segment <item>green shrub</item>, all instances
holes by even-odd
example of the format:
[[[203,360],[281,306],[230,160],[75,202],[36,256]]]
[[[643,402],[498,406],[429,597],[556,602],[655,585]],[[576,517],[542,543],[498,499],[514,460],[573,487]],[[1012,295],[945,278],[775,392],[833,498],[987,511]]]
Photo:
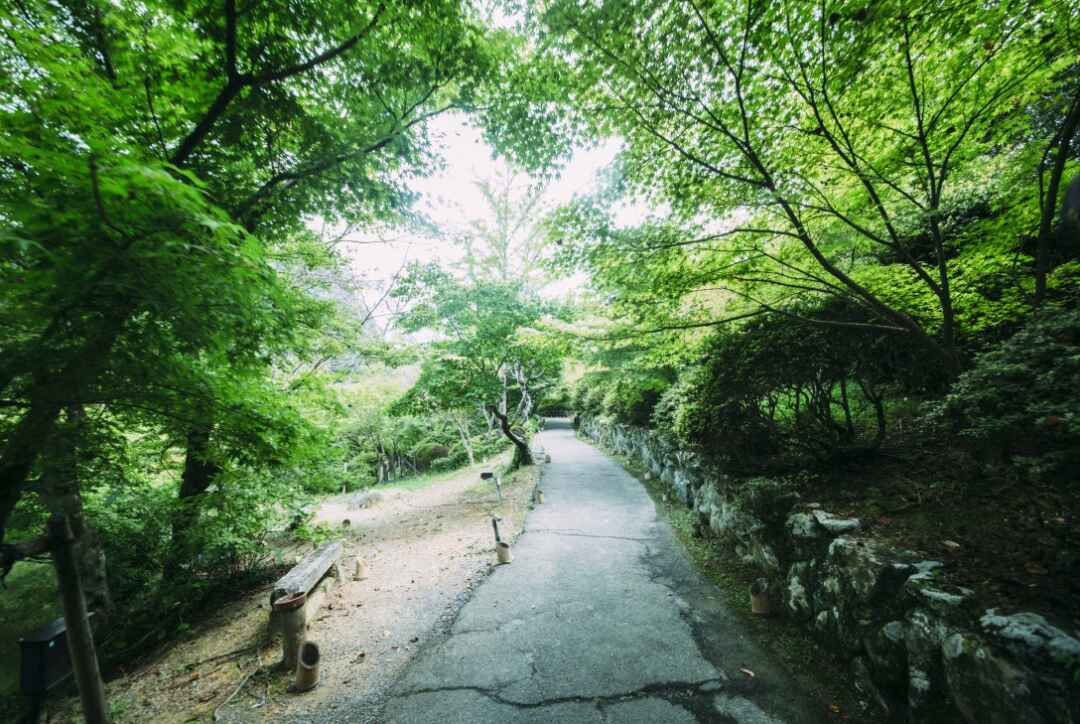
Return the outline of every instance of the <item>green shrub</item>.
[[[886,394],[915,389],[935,376],[927,373],[925,356],[910,337],[860,326],[872,321],[860,308],[834,301],[791,309],[789,314],[758,318],[738,330],[720,331],[704,342],[701,358],[683,372],[678,381],[660,397],[651,417],[654,426],[671,433],[683,444],[700,450],[715,462],[743,475],[797,468],[872,451],[880,445],[886,433]],[[912,370],[923,371],[922,379],[914,379]]]
[[[603,404],[604,413],[623,423],[638,426],[647,426],[654,410],[662,395],[671,383],[665,378],[655,374],[629,372],[612,380],[605,395]]]
[[[574,387],[571,396],[570,403],[573,411],[579,414],[583,413],[587,404],[587,396],[589,392],[589,386],[580,380]]]
[[[977,357],[973,368],[962,374],[953,386],[938,414],[951,422],[958,433],[981,449],[1000,451],[1003,460],[1035,477],[1069,478],[1080,465],[1080,311],[1051,309],[1032,319],[1002,345]]]
[[[432,442],[423,442],[412,449],[412,456],[417,469],[422,470],[426,470],[430,468],[435,459],[444,458],[450,453],[449,448],[444,444]]]
[[[473,439],[473,444],[474,454],[478,460],[497,454],[505,450],[511,443],[501,432],[493,431],[482,436]]]
[[[619,403],[617,385],[610,385],[603,388],[604,393],[600,403],[600,409],[602,414],[606,416],[616,417],[616,413]]]
[[[607,386],[603,384],[597,379],[593,379],[587,386],[587,390],[584,396],[584,401],[580,412],[585,415],[591,415],[593,416],[605,414],[605,407],[604,403],[607,393]]]
[[[434,459],[430,465],[430,470],[434,472],[445,472],[458,469],[467,465],[469,461],[467,452],[459,445],[454,448],[445,456]]]

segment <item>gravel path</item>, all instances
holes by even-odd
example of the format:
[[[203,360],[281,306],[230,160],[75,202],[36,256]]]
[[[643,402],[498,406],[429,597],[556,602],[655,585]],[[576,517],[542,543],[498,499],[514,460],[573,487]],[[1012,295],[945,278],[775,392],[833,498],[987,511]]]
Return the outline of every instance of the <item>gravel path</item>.
[[[346,579],[308,631],[308,637],[321,645],[320,686],[310,694],[286,696],[278,707],[262,715],[273,721],[374,723],[388,689],[421,647],[443,633],[477,584],[485,577],[494,563],[491,513],[502,517],[501,529],[510,539],[520,531],[534,488],[536,471],[519,472],[515,482],[504,485],[504,501],[498,504],[493,487],[480,481],[479,471],[496,467],[495,462],[473,467],[448,480],[420,490],[391,492],[368,509],[351,510],[346,496],[322,504],[315,520],[340,526],[345,518],[349,522],[343,566]],[[351,580],[356,555],[368,563],[368,577],[360,582]]]
[[[736,722],[748,724],[801,724],[819,721],[819,706],[747,639],[736,618],[720,603],[713,586],[694,571],[641,485],[611,460],[575,437],[567,425],[555,423],[539,439],[554,458],[544,471],[545,504],[534,509],[514,549],[514,563],[494,570],[460,611],[448,633],[436,639],[418,656],[395,686],[379,722],[452,724],[584,722]]]

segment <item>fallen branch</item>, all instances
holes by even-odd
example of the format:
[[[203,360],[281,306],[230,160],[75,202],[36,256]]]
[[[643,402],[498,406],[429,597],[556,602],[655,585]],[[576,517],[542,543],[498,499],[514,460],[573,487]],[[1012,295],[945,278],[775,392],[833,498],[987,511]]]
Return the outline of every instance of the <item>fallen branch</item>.
[[[242,678],[240,682],[227,699],[215,708],[211,719],[216,722],[219,721],[220,711],[228,705],[245,686],[252,676],[262,670],[261,655],[257,650],[256,654],[258,665],[251,671]]]
[[[264,644],[259,643],[248,646],[229,652],[217,655],[192,664],[187,665],[187,669],[193,669],[209,663],[224,660],[229,660],[237,657],[249,652],[258,650]]]

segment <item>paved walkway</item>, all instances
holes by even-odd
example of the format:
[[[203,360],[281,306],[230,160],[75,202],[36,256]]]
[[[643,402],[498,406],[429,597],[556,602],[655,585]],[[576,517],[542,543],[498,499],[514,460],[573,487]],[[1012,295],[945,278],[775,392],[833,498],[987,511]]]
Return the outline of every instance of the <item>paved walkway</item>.
[[[818,721],[817,708],[741,631],[738,620],[723,607],[713,586],[694,572],[666,523],[660,521],[644,488],[617,464],[574,436],[566,424],[554,421],[538,441],[553,457],[541,482],[547,501],[530,513],[524,532],[513,547],[514,563],[496,569],[463,608],[447,636],[419,655],[396,685],[379,722],[458,724],[648,723],[737,722],[741,724],[807,724]],[[743,666],[756,672],[754,679],[738,671]]]

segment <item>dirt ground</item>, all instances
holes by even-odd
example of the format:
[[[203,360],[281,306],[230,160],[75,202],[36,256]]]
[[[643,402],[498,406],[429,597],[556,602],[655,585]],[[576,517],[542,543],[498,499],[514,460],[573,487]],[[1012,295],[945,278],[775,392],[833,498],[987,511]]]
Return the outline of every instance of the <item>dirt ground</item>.
[[[354,493],[328,498],[317,509],[315,521],[335,531],[343,540],[342,581],[335,587],[309,629],[308,638],[321,646],[320,687],[306,694],[289,693],[290,675],[276,667],[281,657],[280,641],[268,637],[269,587],[228,606],[196,628],[190,636],[149,655],[134,669],[107,683],[107,696],[116,722],[253,722],[303,720],[306,710],[349,708],[348,721],[372,721],[386,691],[425,640],[446,624],[495,563],[491,515],[501,516],[500,534],[511,541],[520,531],[540,474],[539,466],[524,469],[503,481],[503,503],[498,503],[493,483],[479,479],[480,471],[500,469],[509,460],[507,454],[414,489],[409,485],[385,488],[367,507],[357,509]],[[43,721],[79,721],[77,700],[67,699],[48,705]],[[352,580],[357,556],[367,563],[367,578]],[[294,551],[300,557],[310,546]]]

